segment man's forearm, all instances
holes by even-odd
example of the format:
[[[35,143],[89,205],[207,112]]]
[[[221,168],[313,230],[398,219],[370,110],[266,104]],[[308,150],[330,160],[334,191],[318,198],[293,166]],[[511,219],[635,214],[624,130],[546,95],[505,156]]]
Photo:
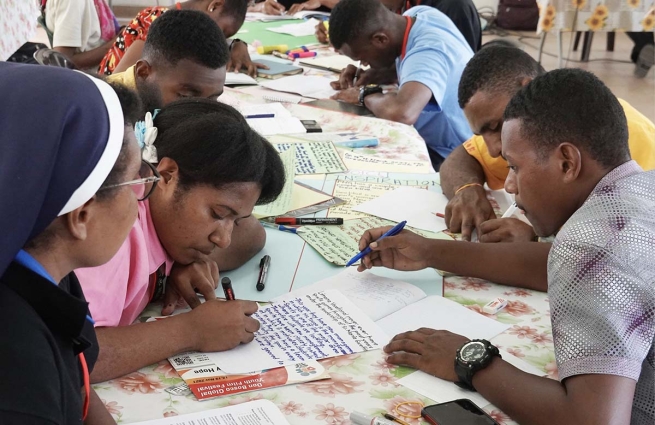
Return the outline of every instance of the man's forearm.
[[[551,244],[530,242],[522,243],[510,243],[488,244],[454,241],[432,240],[431,247],[430,267],[464,276],[480,278],[501,284],[547,292],[548,285],[547,274],[547,262]]]
[[[116,39],[113,39],[94,49],[83,52],[75,53],[76,48],[62,47],[55,47],[54,50],[64,54],[80,69],[86,69],[96,67],[98,66],[103,58],[114,43]]]
[[[622,377],[607,375],[579,375],[569,378],[565,385],[558,381],[533,375],[523,372],[497,357],[491,365],[475,374],[473,384],[477,391],[514,420],[523,425],[629,425],[632,401],[634,391],[634,382]]]
[[[443,192],[448,199],[452,198],[458,188],[470,183],[474,183],[485,184],[485,177],[483,169],[479,162],[473,157],[467,153],[465,148],[460,145],[446,158],[440,169],[440,175],[441,185]]]
[[[416,119],[417,118],[407,115],[407,108],[404,108],[398,101],[398,97],[397,93],[387,93],[385,94],[373,94],[365,97],[365,105],[376,117],[409,125],[413,125]]]
[[[91,382],[96,383],[119,377],[136,371],[141,368],[152,364],[184,351],[194,350],[194,337],[188,330],[185,317],[187,312],[167,319],[153,322],[133,324],[129,326],[109,327],[103,327],[95,328],[100,348],[98,359],[91,375]]]

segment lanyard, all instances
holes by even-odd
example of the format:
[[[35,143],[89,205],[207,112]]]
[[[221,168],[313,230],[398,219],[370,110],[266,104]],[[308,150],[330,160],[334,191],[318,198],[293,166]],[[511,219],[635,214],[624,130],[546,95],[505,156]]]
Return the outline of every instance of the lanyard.
[[[404,17],[406,18],[407,22],[405,31],[403,41],[401,52],[401,60],[403,60],[406,54],[407,45],[410,32],[411,28],[413,24],[412,18],[408,16]]]
[[[83,420],[86,419],[88,413],[90,401],[90,377],[85,357],[83,353],[79,353],[79,360],[82,367],[83,373],[83,378],[85,394],[85,397],[83,405]]]

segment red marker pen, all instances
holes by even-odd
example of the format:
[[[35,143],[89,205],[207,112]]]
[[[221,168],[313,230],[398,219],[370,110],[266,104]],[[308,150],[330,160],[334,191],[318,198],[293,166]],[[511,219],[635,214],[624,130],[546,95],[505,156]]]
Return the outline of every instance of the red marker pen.
[[[236,299],[235,296],[231,283],[231,281],[229,277],[225,277],[221,279],[221,284],[225,295],[225,299],[228,301],[232,301]]]

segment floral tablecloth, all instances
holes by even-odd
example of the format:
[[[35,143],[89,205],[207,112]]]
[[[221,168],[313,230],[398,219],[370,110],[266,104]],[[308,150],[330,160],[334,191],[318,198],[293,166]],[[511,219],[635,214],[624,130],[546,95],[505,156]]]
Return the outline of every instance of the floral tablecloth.
[[[570,31],[630,31],[637,32],[655,30],[655,1],[651,0],[538,0],[540,12],[538,32],[555,30]]]
[[[39,15],[37,0],[0,0],[0,60],[4,61],[10,57],[18,48],[34,36],[37,26],[37,18]]]
[[[290,424],[350,425],[349,415],[353,410],[373,415],[391,411],[402,401],[419,401],[426,405],[432,404],[438,400],[429,400],[395,382],[412,370],[387,364],[381,350],[323,360],[333,379],[300,385],[277,388],[199,402],[192,396],[174,396],[166,392],[165,388],[182,382],[168,362],[163,361],[122,378],[93,386],[110,412],[120,424],[177,415],[232,405],[263,398],[273,401],[286,416]],[[480,313],[483,305],[500,295],[510,302],[500,313],[488,317],[512,325],[507,331],[492,340],[498,346],[538,368],[551,378],[557,377],[550,321],[549,303],[545,293],[497,285],[480,279],[447,276],[444,280],[445,296]],[[512,424],[511,419],[490,404],[484,408],[501,424]],[[400,411],[410,416],[418,415],[421,409],[416,404],[400,406]],[[404,418],[409,423],[418,425],[422,421]],[[154,312],[159,307],[152,306]]]

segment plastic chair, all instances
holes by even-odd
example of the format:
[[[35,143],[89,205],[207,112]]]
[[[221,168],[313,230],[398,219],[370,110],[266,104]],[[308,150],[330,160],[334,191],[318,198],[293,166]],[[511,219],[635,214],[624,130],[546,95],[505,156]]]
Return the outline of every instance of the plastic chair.
[[[34,58],[38,64],[43,65],[50,66],[54,66],[71,69],[77,69],[73,62],[67,57],[61,53],[51,49],[44,48],[37,50],[34,54]]]

